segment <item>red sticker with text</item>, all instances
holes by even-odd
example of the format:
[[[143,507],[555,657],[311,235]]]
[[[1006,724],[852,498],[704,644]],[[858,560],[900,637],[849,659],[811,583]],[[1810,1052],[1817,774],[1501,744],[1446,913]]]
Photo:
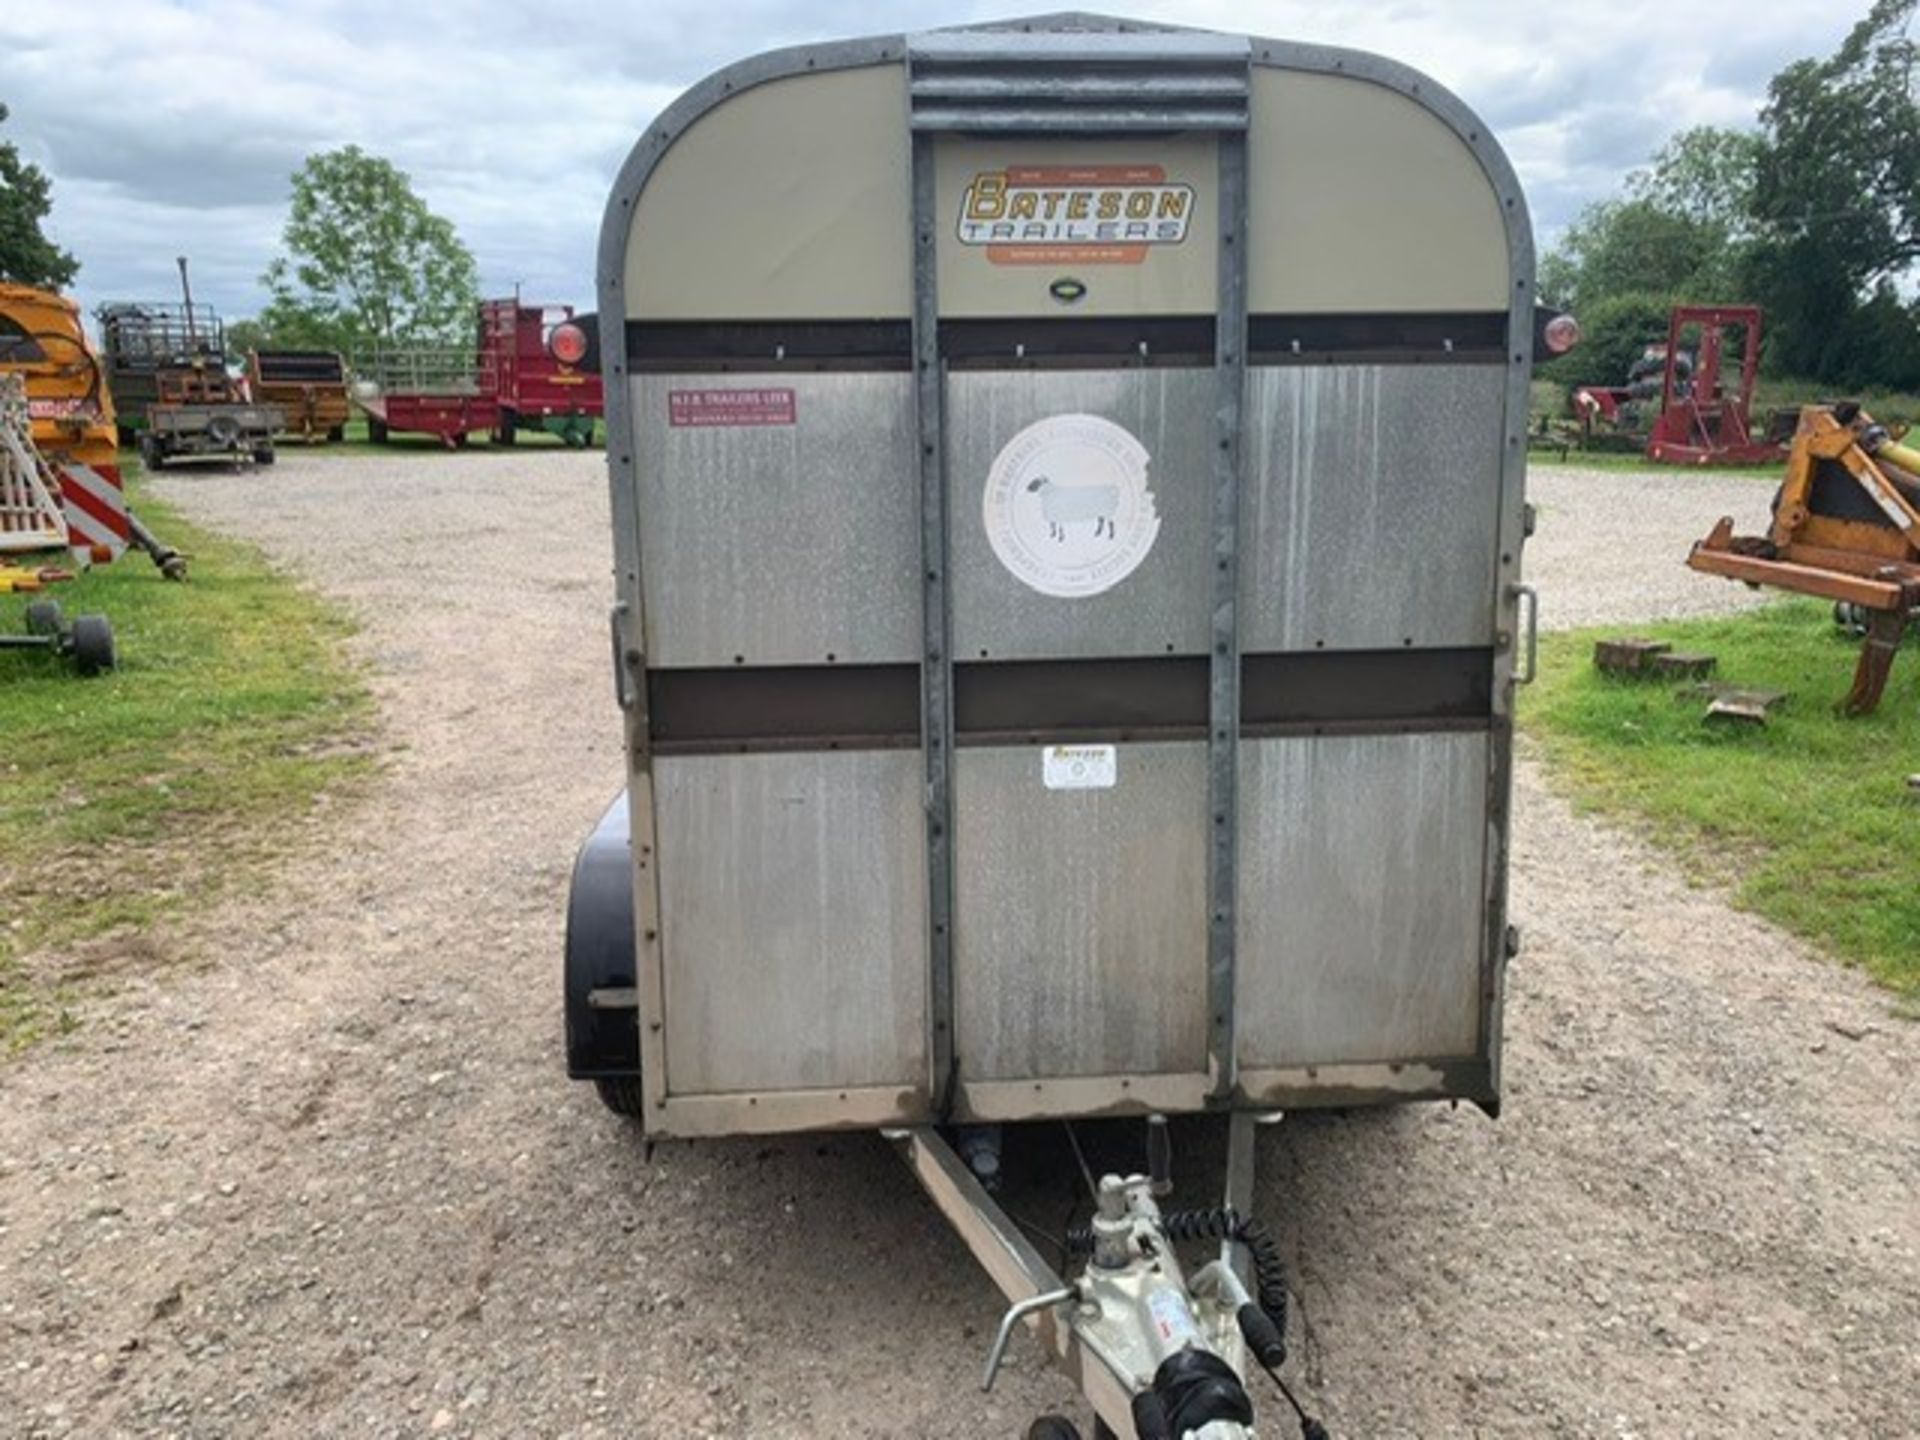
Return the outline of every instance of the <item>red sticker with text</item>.
[[[783,426],[796,424],[796,393],[792,388],[751,389],[675,389],[668,392],[669,421],[671,426],[706,427]]]

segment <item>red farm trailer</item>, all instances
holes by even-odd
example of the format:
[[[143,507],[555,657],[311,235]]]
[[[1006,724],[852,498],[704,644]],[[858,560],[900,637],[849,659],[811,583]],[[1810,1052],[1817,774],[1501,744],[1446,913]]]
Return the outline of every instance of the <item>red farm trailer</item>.
[[[595,422],[604,412],[601,376],[579,368],[589,357],[589,322],[577,318],[571,305],[525,305],[516,298],[482,302],[480,309],[479,343],[482,363],[495,377],[500,413],[492,434],[496,443],[513,444],[520,429],[546,429],[561,436],[569,445],[584,446],[591,440]]]
[[[482,302],[478,308],[475,348],[383,351],[357,362],[354,401],[368,416],[370,438],[381,443],[394,431],[435,435],[449,447],[464,445],[473,432],[485,432],[495,443],[512,444],[521,429],[548,429],[573,445],[586,445],[604,408],[600,377],[581,368],[590,355],[590,321],[576,320],[571,306],[531,305],[509,298]]]

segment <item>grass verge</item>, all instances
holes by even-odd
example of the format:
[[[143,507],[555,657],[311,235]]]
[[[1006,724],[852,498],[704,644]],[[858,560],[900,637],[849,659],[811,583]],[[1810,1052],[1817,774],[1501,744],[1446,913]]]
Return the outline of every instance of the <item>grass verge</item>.
[[[1920,999],[1920,796],[1908,789],[1907,776],[1920,768],[1920,645],[1910,644],[1897,662],[1881,706],[1872,716],[1846,720],[1833,707],[1847,691],[1859,645],[1834,626],[1828,606],[1795,599],[1737,616],[1652,625],[1633,632],[1717,656],[1721,680],[1787,692],[1790,697],[1765,728],[1720,728],[1702,723],[1705,701],[1673,683],[1607,677],[1591,665],[1593,641],[1620,629],[1567,632],[1543,637],[1540,680],[1525,697],[1521,718],[1579,807],[1636,820],[1696,877],[1725,883],[1738,903],[1861,968],[1912,1004]]]
[[[271,569],[256,549],[194,527],[159,500],[139,493],[136,466],[127,471],[139,512],[153,529],[193,558],[192,580],[170,584],[139,554],[32,597],[0,596],[0,631],[20,633],[27,599],[56,599],[67,613],[103,612],[114,625],[121,665],[110,675],[82,681],[64,661],[34,652],[0,652],[0,973],[0,1054],[69,1024],[75,996],[130,964],[151,963],[153,923],[215,899],[258,868],[327,794],[371,769],[364,745],[373,725],[370,695],[343,650],[348,621],[320,598]]]

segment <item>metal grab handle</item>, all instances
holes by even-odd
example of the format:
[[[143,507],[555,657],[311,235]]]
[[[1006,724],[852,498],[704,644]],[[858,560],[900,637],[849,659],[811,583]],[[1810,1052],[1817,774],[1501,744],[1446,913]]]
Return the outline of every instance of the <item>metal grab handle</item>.
[[[622,600],[611,607],[609,618],[616,701],[621,711],[630,711],[634,705],[635,697],[627,662],[624,624],[628,611],[628,605]]]
[[[1515,677],[1515,684],[1524,685],[1533,683],[1537,675],[1538,647],[1538,621],[1539,607],[1538,594],[1533,586],[1523,583],[1515,583],[1509,587],[1509,594],[1524,605],[1526,634],[1524,671]]]
[[[1014,1330],[1022,1319],[1031,1314],[1071,1302],[1078,1298],[1078,1292],[1069,1286],[1031,1296],[1012,1305],[1002,1318],[987,1360],[981,1390],[990,1392]]]

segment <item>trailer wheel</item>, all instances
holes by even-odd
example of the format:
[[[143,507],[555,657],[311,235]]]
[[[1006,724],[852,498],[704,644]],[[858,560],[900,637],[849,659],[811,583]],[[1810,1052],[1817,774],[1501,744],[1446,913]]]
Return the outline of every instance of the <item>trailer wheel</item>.
[[[45,636],[58,634],[62,627],[62,609],[57,601],[43,600],[30,603],[25,610],[24,619],[27,632],[32,635]]]
[[[643,1094],[640,1080],[636,1077],[597,1078],[594,1083],[598,1096],[607,1109],[623,1118],[640,1119],[643,1109]]]
[[[93,676],[115,668],[116,662],[115,642],[110,622],[101,615],[82,615],[75,619],[67,644],[81,676]]]
[[[256,464],[265,466],[275,464],[276,452],[271,446],[264,446],[254,449],[253,458]]]
[[[511,412],[502,412],[499,424],[492,437],[495,443],[505,446],[512,446],[516,443],[517,435],[516,419]]]
[[[345,427],[344,424],[331,427],[326,433],[326,440],[330,443],[340,443],[344,441],[345,435]]]
[[[382,420],[371,416],[368,421],[368,438],[371,443],[384,444],[388,442],[389,430],[388,425]]]
[[[150,432],[141,432],[138,438],[138,448],[143,466],[150,471],[156,471],[163,467],[165,457],[157,437]]]

